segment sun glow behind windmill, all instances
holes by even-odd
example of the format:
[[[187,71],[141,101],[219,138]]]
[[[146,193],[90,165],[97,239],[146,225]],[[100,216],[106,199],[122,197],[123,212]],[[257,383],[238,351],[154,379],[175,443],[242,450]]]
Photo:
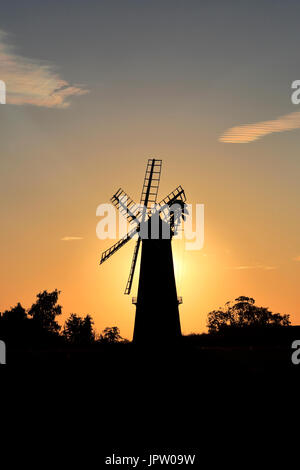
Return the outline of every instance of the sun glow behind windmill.
[[[178,306],[183,300],[177,296],[171,241],[187,211],[185,203],[186,199],[184,190],[180,185],[157,204],[157,198],[161,174],[162,160],[154,159],[148,159],[140,200],[140,204],[136,204],[121,188],[112,196],[111,201],[126,218],[133,227],[127,234],[111,247],[102,253],[100,264],[104,262],[137,234],[138,238],[135,244],[129,275],[124,294],[130,294],[141,242],[142,246],[139,281],[137,298],[133,298],[133,302],[136,306],[136,313],[133,340],[138,343],[144,343],[154,340],[167,342],[172,341],[181,336],[181,331]]]

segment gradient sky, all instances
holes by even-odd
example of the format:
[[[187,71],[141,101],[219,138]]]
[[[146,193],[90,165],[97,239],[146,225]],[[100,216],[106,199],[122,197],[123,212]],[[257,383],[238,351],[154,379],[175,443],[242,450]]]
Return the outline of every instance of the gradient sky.
[[[291,103],[291,83],[300,78],[299,29],[300,4],[294,1],[261,1],[93,0],[9,0],[1,3],[0,28],[0,79],[7,81],[7,105],[0,105],[1,179],[0,311],[21,302],[28,308],[40,290],[60,288],[64,315],[62,320],[71,313],[92,314],[98,331],[107,326],[119,325],[122,335],[131,338],[135,312],[130,297],[123,295],[129,271],[134,243],[130,243],[100,267],[98,263],[102,251],[112,244],[112,240],[101,241],[96,238],[96,206],[106,203],[119,186],[139,201],[146,160],[152,156],[163,159],[160,198],[180,184],[184,186],[189,203],[205,203],[205,245],[200,252],[185,252],[182,242],[174,242],[178,291],[184,302],[180,308],[183,333],[205,331],[207,313],[240,295],[253,296],[259,305],[269,306],[274,311],[290,314],[293,322],[300,324],[299,275],[300,271],[299,172],[300,107]],[[67,241],[63,237],[79,237]],[[136,275],[133,296],[137,285]]]

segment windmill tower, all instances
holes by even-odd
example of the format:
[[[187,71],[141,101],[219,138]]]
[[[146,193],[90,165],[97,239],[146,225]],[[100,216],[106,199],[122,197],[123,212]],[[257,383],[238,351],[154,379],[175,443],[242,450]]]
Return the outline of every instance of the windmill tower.
[[[131,299],[136,306],[136,312],[133,341],[140,344],[155,341],[170,342],[181,336],[181,331],[178,305],[182,302],[182,298],[177,297],[171,241],[173,236],[177,233],[178,227],[187,212],[185,204],[186,199],[184,190],[180,185],[157,204],[157,200],[162,164],[162,160],[154,159],[148,159],[139,206],[121,188],[111,197],[112,202],[128,220],[133,227],[124,237],[111,247],[102,253],[100,264],[105,261],[137,234],[138,238],[135,245],[129,276],[124,294],[130,294],[140,246],[142,244],[139,281],[137,298]]]

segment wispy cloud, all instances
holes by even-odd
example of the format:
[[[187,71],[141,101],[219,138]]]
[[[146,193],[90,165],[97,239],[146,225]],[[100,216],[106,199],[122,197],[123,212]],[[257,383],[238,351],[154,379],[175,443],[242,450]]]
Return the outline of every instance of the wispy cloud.
[[[292,112],[294,113],[287,114],[277,118],[277,119],[238,126],[233,127],[224,132],[219,138],[219,141],[227,143],[248,143],[259,139],[269,134],[274,133],[282,132],[300,128],[300,112]]]
[[[41,107],[58,108],[67,108],[70,104],[69,99],[73,96],[85,94],[89,92],[80,85],[72,85],[60,77],[54,66],[37,60],[27,58],[16,54],[14,48],[8,44],[8,35],[0,30],[0,77],[6,84],[6,91],[7,93],[6,102],[10,104],[19,105],[27,104]]]
[[[278,268],[276,266],[260,265],[241,265],[239,266],[235,266],[227,267],[227,269],[240,270],[261,269],[262,270],[273,270]]]
[[[82,237],[70,236],[66,236],[60,239],[63,241],[68,241],[81,240],[84,238]]]

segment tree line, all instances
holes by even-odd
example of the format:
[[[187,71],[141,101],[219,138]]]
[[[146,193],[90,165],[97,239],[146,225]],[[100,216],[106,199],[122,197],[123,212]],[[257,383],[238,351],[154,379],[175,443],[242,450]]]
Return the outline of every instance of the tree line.
[[[252,297],[240,296],[232,302],[227,302],[224,307],[210,312],[207,318],[207,326],[210,333],[224,332],[226,330],[234,328],[255,328],[278,327],[290,326],[290,316],[286,314],[273,313],[266,307],[260,307],[255,305],[255,301]]]
[[[51,292],[45,290],[37,294],[35,303],[27,310],[19,303],[14,307],[1,313],[0,314],[0,335],[1,339],[21,346],[44,345],[55,344],[53,345],[66,344],[80,346],[87,346],[97,343],[108,344],[128,341],[121,337],[119,328],[115,326],[111,327],[106,327],[99,335],[94,328],[94,322],[90,314],[83,317],[73,313],[69,316],[62,327],[56,319],[62,314],[62,308],[58,301],[60,292],[56,289]]]
[[[99,334],[95,331],[93,318],[89,315],[82,317],[73,312],[61,326],[56,319],[62,314],[62,308],[57,301],[60,293],[57,289],[51,292],[45,290],[37,294],[35,302],[27,311],[19,302],[15,307],[0,313],[0,339],[4,340],[21,347],[56,345],[86,346],[96,344],[107,344],[124,343],[129,341],[121,337],[118,326],[107,327]],[[209,312],[207,318],[208,334],[213,335],[235,330],[239,331],[256,328],[266,328],[285,327],[290,325],[289,315],[276,313],[272,313],[268,308],[256,306],[254,298],[241,296],[231,302],[227,302],[223,308]]]

